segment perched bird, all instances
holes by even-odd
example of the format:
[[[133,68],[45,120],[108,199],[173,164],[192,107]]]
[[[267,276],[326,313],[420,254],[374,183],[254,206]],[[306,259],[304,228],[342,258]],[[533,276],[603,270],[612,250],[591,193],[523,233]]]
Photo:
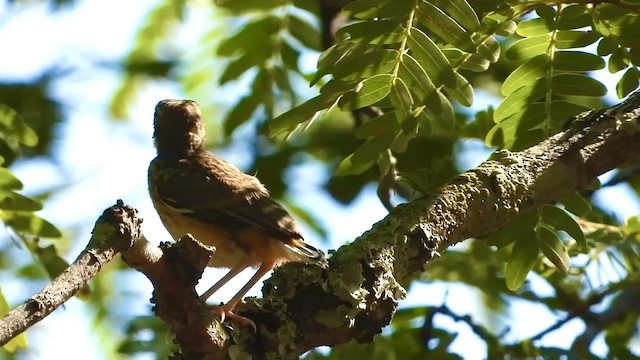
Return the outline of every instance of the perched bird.
[[[226,283],[247,267],[257,267],[258,271],[240,291],[225,305],[214,308],[224,322],[225,317],[242,325],[254,325],[252,321],[233,313],[234,308],[253,285],[278,264],[291,261],[313,264],[323,267],[328,266],[323,252],[305,243],[296,222],[284,208],[272,199],[264,185],[255,177],[244,173],[232,165],[205,150],[205,131],[200,109],[194,101],[184,100],[163,100],[156,105],[154,117],[154,136],[157,156],[150,164],[148,175],[149,192],[154,205],[165,227],[175,240],[188,233],[204,244],[215,246],[217,250],[207,266],[231,269],[227,274],[202,295],[201,299],[206,300]]]

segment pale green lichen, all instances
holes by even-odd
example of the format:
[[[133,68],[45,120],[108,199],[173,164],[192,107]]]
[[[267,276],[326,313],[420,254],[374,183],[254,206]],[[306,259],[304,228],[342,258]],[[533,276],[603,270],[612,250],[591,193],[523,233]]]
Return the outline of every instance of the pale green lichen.
[[[89,243],[97,245],[102,244],[108,241],[113,235],[116,230],[113,225],[105,222],[97,222],[92,232],[92,235]]]

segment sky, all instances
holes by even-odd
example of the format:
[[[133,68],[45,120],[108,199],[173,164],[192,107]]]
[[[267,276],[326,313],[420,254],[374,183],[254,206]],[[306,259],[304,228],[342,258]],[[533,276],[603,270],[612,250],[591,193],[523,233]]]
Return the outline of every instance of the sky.
[[[130,118],[125,122],[108,121],[108,102],[122,79],[114,69],[95,67],[96,61],[118,60],[131,49],[136,31],[154,2],[82,0],[72,7],[62,10],[51,16],[48,6],[30,5],[22,9],[10,9],[7,2],[0,2],[0,41],[3,51],[0,61],[0,78],[14,80],[29,79],[55,64],[62,64],[74,70],[72,74],[54,83],[51,90],[65,105],[66,122],[60,126],[54,150],[55,163],[44,160],[18,162],[11,168],[24,183],[26,194],[34,194],[51,186],[70,180],[74,185],[49,199],[41,215],[62,228],[80,222],[86,224],[65,257],[71,262],[83,247],[95,220],[102,211],[120,198],[139,210],[144,219],[143,230],[147,238],[156,243],[170,239],[161,224],[147,195],[146,172],[149,161],[155,156],[151,137],[153,108],[160,99],[181,97],[180,90],[174,84],[159,82],[146,85],[132,107]],[[326,173],[320,164],[311,163],[295,168],[290,176],[292,193],[301,203],[313,204],[326,228],[331,230],[331,245],[324,243],[309,231],[305,231],[309,243],[324,249],[335,248],[346,241],[357,237],[387,214],[374,195],[375,189],[371,186],[349,207],[343,207],[321,194],[320,188]],[[79,359],[83,358],[106,359],[107,355],[99,351],[101,341],[86,335],[94,331],[84,303],[73,298],[61,309],[28,331],[30,350],[21,359],[58,358]],[[471,312],[478,314],[481,307],[477,294],[460,285],[429,285],[414,282],[408,297],[400,306],[439,305],[447,298],[449,307],[460,314]],[[553,324],[557,320],[543,308],[517,300],[510,306],[510,323],[514,335],[532,335]],[[120,282],[122,297],[127,299],[128,308],[116,310],[131,314],[149,313],[151,286],[139,273],[123,275]],[[469,359],[480,358],[485,345],[465,327],[441,317],[440,324],[460,330],[460,337],[451,348]],[[16,280],[2,278],[0,284],[10,304],[17,304],[40,289],[37,285],[26,288]],[[460,148],[483,156],[465,156],[460,161],[460,169],[467,169],[478,165],[489,152],[478,142],[470,141],[460,144]],[[545,338],[546,344],[566,346],[572,338],[558,335],[574,333],[582,328],[578,322],[569,322],[556,336]],[[224,301],[232,296],[252,274],[246,271],[216,295],[216,301]],[[201,292],[215,282],[224,272],[209,269],[198,288]],[[235,148],[217,153],[235,164],[241,164],[243,157]],[[618,188],[599,195],[603,202],[615,202],[626,190]],[[621,218],[639,213],[636,201],[632,207],[616,208]],[[480,97],[475,104],[482,108],[494,99]],[[248,295],[259,296],[261,286],[255,286]],[[615,83],[615,78],[603,73],[602,80]],[[542,281],[533,278],[534,285],[544,291]],[[196,21],[204,21],[195,14]],[[476,305],[468,300],[477,299]]]

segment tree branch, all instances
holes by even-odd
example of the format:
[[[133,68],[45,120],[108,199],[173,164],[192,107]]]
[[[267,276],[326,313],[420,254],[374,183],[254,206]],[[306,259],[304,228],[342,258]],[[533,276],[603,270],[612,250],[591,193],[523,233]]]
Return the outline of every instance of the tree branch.
[[[118,253],[131,247],[135,238],[139,237],[141,220],[136,217],[134,209],[122,207],[122,201],[119,200],[117,205],[106,209],[96,222],[88,245],[71,265],[42,290],[24,303],[11,311],[0,320],[0,347],[10,340],[47,316],[76,293],[108,263]]]

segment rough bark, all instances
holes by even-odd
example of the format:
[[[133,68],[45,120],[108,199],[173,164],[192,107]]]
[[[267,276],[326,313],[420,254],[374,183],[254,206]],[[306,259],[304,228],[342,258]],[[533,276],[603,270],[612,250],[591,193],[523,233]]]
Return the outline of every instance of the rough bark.
[[[369,341],[390,322],[398,303],[407,294],[403,286],[433,258],[450,246],[470,238],[481,238],[499,229],[520,213],[547,203],[569,192],[583,188],[597,176],[631,159],[637,159],[640,152],[640,93],[634,93],[624,102],[611,108],[582,114],[569,123],[567,129],[535,146],[520,152],[499,151],[479,167],[458,176],[436,193],[400,206],[352,243],[339,248],[329,260],[329,270],[302,264],[289,264],[277,269],[272,277],[265,282],[262,299],[251,299],[238,307],[238,313],[254,320],[258,330],[222,328],[200,301],[193,289],[212,251],[186,236],[177,245],[159,250],[148,243],[135,231],[124,231],[133,245],[116,249],[126,250],[123,257],[128,264],[144,273],[153,282],[155,310],[171,327],[181,348],[177,358],[202,359],[232,358],[281,359],[296,358],[306,351],[320,345],[334,346],[352,340]],[[109,228],[121,229],[132,221],[124,219],[124,224],[112,223]],[[84,283],[83,278],[74,280],[72,288],[76,290]],[[0,323],[0,340],[5,332],[6,317]],[[19,322],[16,315],[9,314],[11,322]]]

